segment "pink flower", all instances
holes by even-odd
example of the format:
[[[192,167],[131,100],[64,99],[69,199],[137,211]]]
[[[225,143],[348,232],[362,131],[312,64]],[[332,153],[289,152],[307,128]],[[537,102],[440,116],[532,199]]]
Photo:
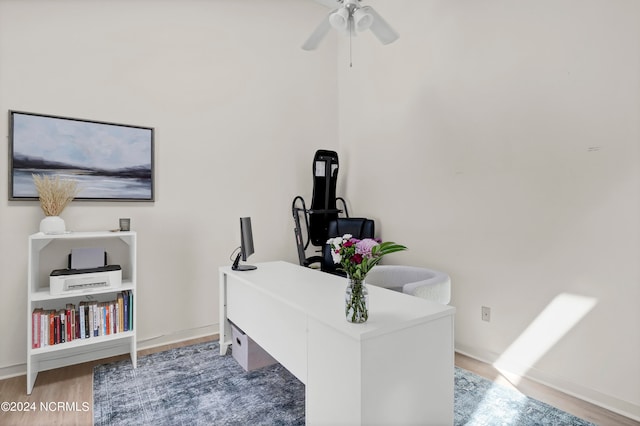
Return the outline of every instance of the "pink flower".
[[[361,255],[365,257],[372,258],[372,251],[373,247],[379,244],[376,240],[368,238],[359,241],[356,245],[356,253]]]

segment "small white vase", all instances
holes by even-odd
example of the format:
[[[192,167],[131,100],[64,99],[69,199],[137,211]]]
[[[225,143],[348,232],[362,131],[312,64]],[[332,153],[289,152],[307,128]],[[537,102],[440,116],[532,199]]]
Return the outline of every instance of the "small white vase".
[[[40,232],[47,234],[63,234],[66,230],[64,221],[61,217],[57,216],[46,216],[40,223]]]

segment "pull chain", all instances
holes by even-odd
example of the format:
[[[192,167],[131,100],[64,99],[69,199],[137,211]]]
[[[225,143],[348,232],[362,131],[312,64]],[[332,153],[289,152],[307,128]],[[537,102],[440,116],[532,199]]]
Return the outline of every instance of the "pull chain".
[[[353,18],[349,17],[348,23],[349,39],[349,56],[350,68],[352,68],[352,32]]]

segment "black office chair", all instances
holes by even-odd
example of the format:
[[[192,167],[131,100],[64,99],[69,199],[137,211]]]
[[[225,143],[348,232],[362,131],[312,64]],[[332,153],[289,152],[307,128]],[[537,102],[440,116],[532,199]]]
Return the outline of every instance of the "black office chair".
[[[375,224],[374,220],[365,218],[338,218],[329,222],[328,227],[328,238],[332,238],[349,234],[358,239],[370,238],[374,238],[375,230]],[[331,253],[331,248],[329,244],[325,244],[323,248],[323,254],[321,264],[322,271],[338,275],[345,276],[347,275],[337,267],[341,266],[334,263]]]

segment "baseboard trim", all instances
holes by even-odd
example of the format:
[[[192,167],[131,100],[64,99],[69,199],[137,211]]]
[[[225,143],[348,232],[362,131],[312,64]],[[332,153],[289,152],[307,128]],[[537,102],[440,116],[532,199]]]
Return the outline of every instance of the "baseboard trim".
[[[2,380],[18,376],[26,376],[26,364],[18,364],[16,365],[8,366],[0,368],[0,380]]]
[[[174,344],[184,342],[190,340],[216,335],[219,333],[218,323],[214,325],[209,325],[193,329],[183,330],[167,335],[161,335],[138,341],[137,346],[138,351],[156,348],[156,347]]]
[[[187,341],[215,335],[219,334],[219,325],[215,324],[187,330],[183,330],[167,335],[161,335],[146,339],[137,342],[137,351],[146,350]],[[9,366],[0,367],[0,380],[26,375],[26,363]]]
[[[503,361],[500,366],[500,370],[528,379],[605,409],[640,422],[640,406],[624,400],[615,397],[545,373],[535,368],[520,365]],[[500,354],[468,347],[464,345],[456,344],[456,352],[485,363],[493,365],[500,359]],[[522,374],[523,370],[527,373]]]

